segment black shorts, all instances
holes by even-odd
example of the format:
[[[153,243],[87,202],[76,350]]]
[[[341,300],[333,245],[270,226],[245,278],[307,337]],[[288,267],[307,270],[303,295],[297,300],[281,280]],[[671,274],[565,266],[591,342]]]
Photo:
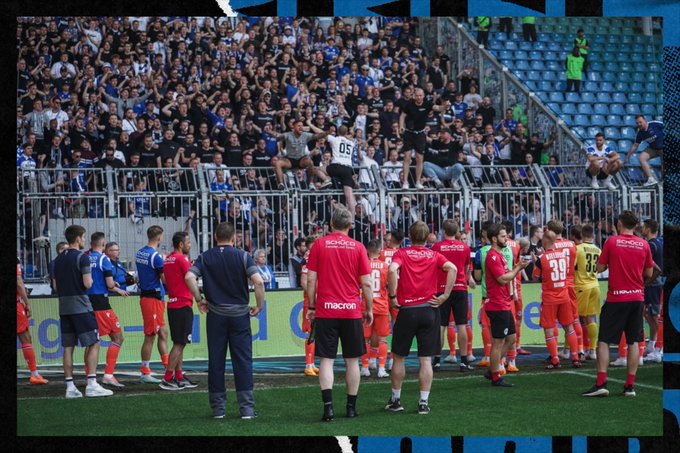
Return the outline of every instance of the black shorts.
[[[487,309],[486,313],[489,319],[492,338],[497,339],[503,339],[516,333],[515,321],[511,311],[488,311]]]
[[[452,291],[448,299],[443,304],[439,306],[440,314],[440,326],[448,326],[451,311],[453,311],[455,325],[460,325],[467,324],[468,319],[468,295],[467,291]]]
[[[653,286],[645,287],[645,299],[644,304],[646,313],[652,316],[659,316],[660,312],[660,306],[662,294],[663,286]]]
[[[399,314],[393,328],[393,334],[391,351],[395,354],[404,357],[408,357],[414,337],[417,339],[417,345],[418,357],[430,357],[439,354],[441,349],[440,340],[440,331],[439,310],[428,306],[423,307],[403,309],[399,309]]]
[[[426,139],[426,135],[424,131],[417,133],[405,131],[403,135],[404,143],[403,149],[407,152],[412,151],[410,150],[415,149],[418,154],[424,155],[427,144]]]
[[[333,178],[339,179],[343,186],[354,187],[355,182],[353,178],[354,172],[352,168],[345,165],[340,164],[336,163],[331,163],[327,168],[327,174]]]
[[[183,307],[179,309],[168,309],[167,312],[168,322],[172,341],[174,344],[185,345],[191,343],[191,336],[193,328],[193,310],[189,307]]]
[[[92,310],[91,312],[67,315],[60,315],[60,321],[61,341],[63,347],[75,347],[79,341],[82,347],[87,347],[93,345],[99,341],[98,326],[95,314]]]
[[[339,338],[342,348],[342,356],[345,358],[357,358],[365,354],[366,352],[362,319],[334,319],[318,318],[314,320],[315,340],[316,344],[315,348],[316,356],[322,358],[330,358],[335,359],[337,355],[338,343]]]
[[[598,180],[602,180],[606,179],[609,175],[604,172],[602,168],[600,168],[598,173],[596,177]],[[587,178],[592,178],[592,175],[590,174],[589,169],[586,169],[585,172]]]
[[[289,157],[283,157],[283,159],[285,159],[289,161],[291,165],[291,169],[301,169],[304,168],[300,166],[300,163],[304,157],[297,159]]]
[[[630,345],[636,342],[642,341],[644,337],[643,322],[643,310],[644,304],[641,302],[624,302],[614,303],[606,302],[601,309],[598,342],[604,342],[608,344],[618,344],[621,338],[622,333],[625,332],[626,336],[626,343]]]

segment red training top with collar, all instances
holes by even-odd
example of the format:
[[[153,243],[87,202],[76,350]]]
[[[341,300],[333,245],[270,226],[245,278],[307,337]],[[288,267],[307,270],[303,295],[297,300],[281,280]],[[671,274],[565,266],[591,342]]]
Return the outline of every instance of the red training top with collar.
[[[399,282],[396,295],[398,304],[403,307],[412,307],[426,304],[437,294],[437,280],[439,272],[448,261],[442,254],[422,246],[413,246],[406,248],[399,249],[392,258],[392,264],[399,264]]]
[[[308,270],[318,274],[317,281],[315,309],[317,318],[348,319],[358,319],[362,318],[360,291],[360,278],[365,275],[371,275],[371,270],[365,248],[362,244],[342,234],[333,233],[316,241],[310,252],[309,259],[307,264]]]
[[[609,266],[609,277],[607,297],[606,301],[610,303],[621,302],[644,302],[644,280],[643,273],[645,269],[653,268],[654,264],[648,242],[633,235],[623,234],[611,237],[605,242],[598,263]]]
[[[507,263],[503,255],[499,252],[491,248],[486,255],[485,264],[485,277],[487,293],[487,301],[484,306],[486,311],[511,311],[512,301],[510,294],[509,286],[512,282],[502,285],[496,279],[509,271]]]
[[[544,305],[558,305],[569,301],[569,296],[567,288],[567,270],[569,260],[563,250],[555,249],[545,252],[536,263],[533,275],[542,279],[542,295],[541,300]]]
[[[455,240],[443,240],[433,245],[432,250],[439,252],[457,268],[457,274],[453,290],[456,291],[467,291],[467,273],[471,266],[470,249],[465,243]],[[444,293],[446,286],[447,272],[440,271],[438,274],[438,293]]]
[[[166,257],[163,268],[166,280],[166,285],[169,297],[168,302],[168,309],[180,309],[186,307],[192,308],[193,302],[193,296],[190,291],[185,282],[185,276],[191,265],[189,258],[187,255],[174,251]]]

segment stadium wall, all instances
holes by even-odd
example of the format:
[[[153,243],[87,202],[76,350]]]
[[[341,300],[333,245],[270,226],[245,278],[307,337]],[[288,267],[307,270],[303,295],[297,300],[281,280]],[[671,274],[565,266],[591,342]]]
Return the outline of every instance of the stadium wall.
[[[267,292],[265,309],[251,321],[253,336],[253,354],[255,358],[291,356],[303,356],[305,335],[301,330],[302,308],[302,291],[291,290]],[[36,358],[38,365],[60,365],[62,361],[63,349],[61,345],[58,310],[58,299],[53,298],[31,298],[31,306],[33,315],[29,322]],[[110,297],[111,306],[120,320],[125,340],[119,356],[119,363],[134,363],[139,361],[139,352],[144,338],[141,314],[137,297]],[[522,285],[523,309],[522,345],[544,345],[544,335],[539,325],[540,284],[529,283]],[[200,315],[194,306],[194,326],[192,336],[192,344],[187,346],[184,352],[184,360],[207,359],[207,352],[205,316]],[[479,315],[481,290],[479,286],[470,292],[469,302],[473,308],[473,347],[482,348],[481,330],[477,320]],[[17,339],[17,363],[20,368],[25,367],[20,344]],[[74,358],[76,364],[82,365],[83,353],[82,348],[77,348]],[[600,284],[602,297],[606,296],[607,282],[603,281]],[[152,361],[160,361],[157,350],[153,350]],[[102,340],[102,347],[108,347],[109,342]],[[100,363],[104,361],[105,354],[100,354]]]

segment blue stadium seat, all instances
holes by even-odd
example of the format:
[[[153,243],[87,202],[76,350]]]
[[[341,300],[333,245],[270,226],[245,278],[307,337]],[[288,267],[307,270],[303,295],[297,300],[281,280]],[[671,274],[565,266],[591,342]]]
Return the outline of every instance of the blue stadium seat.
[[[605,71],[617,73],[619,71],[619,67],[618,63],[612,61],[608,61],[605,65]]]
[[[607,103],[612,102],[611,95],[607,92],[597,92],[596,95],[597,101],[601,103]]]
[[[595,126],[605,126],[607,125],[606,120],[604,115],[594,114],[596,115],[591,115],[590,120],[592,125]]]
[[[602,77],[602,80],[606,82],[614,82],[617,80],[617,76],[618,74],[607,72],[605,72]]]
[[[538,71],[531,70],[527,72],[527,79],[530,80],[539,80],[543,77],[541,77],[541,73]]]
[[[647,93],[643,94],[643,102],[646,103],[654,104],[657,102],[655,94],[651,93]]]
[[[618,147],[616,141],[610,140],[605,140],[605,145],[609,147],[612,151],[617,151],[618,149]]]
[[[618,44],[612,43],[608,43],[604,45],[604,50],[608,52],[617,52],[619,51],[619,47]]]
[[[586,135],[586,131],[584,127],[580,126],[575,126],[571,128],[571,130],[572,132],[579,137],[584,138]]]
[[[542,91],[549,91],[553,90],[553,85],[551,81],[550,81],[545,80],[537,82],[539,83],[539,89]]]
[[[620,116],[611,114],[606,116],[606,120],[607,118],[607,123],[611,126],[622,126],[623,124]]]
[[[531,42],[521,41],[519,45],[520,49],[527,51],[531,50],[532,48],[532,44]]]
[[[624,125],[634,125],[635,123],[635,115],[627,114],[626,114],[622,116],[622,121]]]
[[[596,98],[593,92],[582,92],[581,94],[581,98],[583,102],[587,102],[592,103],[596,102]]]
[[[547,102],[549,103],[545,104],[548,108],[559,115],[561,112],[562,114],[562,108],[559,103],[555,102]]]
[[[639,162],[638,153],[635,153],[631,155],[629,159],[629,167],[636,166],[640,165],[639,164]]]
[[[630,103],[626,105],[626,111],[628,114],[635,115],[640,114],[640,106],[634,103]]]
[[[584,114],[589,115],[593,113],[593,110],[591,104],[585,103],[579,103],[577,107],[577,110],[579,114]]]
[[[587,74],[587,80],[589,81],[598,82],[602,80],[602,77],[601,77],[599,72],[592,71],[588,71]]]
[[[532,61],[531,66],[532,69],[535,70],[541,71],[546,69],[544,64],[543,61],[539,60],[535,61]]]
[[[601,34],[595,34],[592,39],[593,39],[593,42],[598,44],[602,44],[606,42],[606,36],[605,36]]]
[[[562,70],[559,71],[555,73],[555,77],[557,80],[566,81],[566,71]]]
[[[514,66],[514,60],[506,59],[501,59],[499,60],[501,64],[501,65],[506,67],[510,68]]]
[[[534,81],[524,81],[525,84],[530,90],[535,92],[538,91],[538,87],[536,82]]]
[[[571,53],[572,52],[566,51],[561,51],[559,54],[559,61],[564,62],[565,62],[567,58]]]
[[[616,55],[616,61],[620,62],[629,61],[630,61],[629,54],[625,52],[617,52]]]
[[[661,60],[661,55],[660,55],[655,56],[655,54],[650,52],[645,53],[641,55],[641,60],[644,62],[649,63],[653,63]]]
[[[489,47],[488,48],[492,50],[496,50],[496,51],[505,49],[506,47],[502,41],[491,40],[489,43]]]
[[[623,126],[625,127],[620,128],[620,135],[622,139],[635,140],[636,134],[635,129],[632,127]]]
[[[550,92],[549,98],[551,102],[556,102],[560,103],[566,101],[562,92],[552,92],[551,94]]]
[[[632,141],[630,140],[619,140],[618,143],[618,148],[621,153],[626,153],[631,149],[632,145]]]
[[[527,78],[526,71],[518,70],[513,70],[512,72],[515,76],[521,80],[527,80]]]
[[[564,80],[564,78],[562,78],[554,71],[543,71],[542,74],[542,78],[543,80],[547,80],[554,81],[558,79],[560,80]]]
[[[635,52],[642,52],[646,51],[646,46],[642,44],[638,43],[635,43],[631,48],[632,51]]]
[[[588,64],[589,70],[590,71],[602,71],[605,69],[603,63],[598,61],[594,61],[596,62],[590,63]]]
[[[565,103],[561,105],[561,109],[562,113],[572,115],[577,114],[577,112],[575,104],[571,103]]]
[[[580,102],[580,97],[579,93],[573,92],[567,92],[569,93],[565,93],[565,101],[575,103]]]
[[[604,134],[606,139],[618,139],[621,137],[620,136],[618,128],[614,127],[605,127],[604,130]]]
[[[505,49],[510,50],[516,50],[517,48],[517,46],[515,42],[513,41],[506,41],[504,45]]]
[[[658,158],[650,159],[648,162],[650,166],[655,167],[661,167],[662,162],[661,159],[662,158],[656,157]]]
[[[584,91],[598,92],[599,90],[599,84],[596,82],[587,81],[583,87]]]
[[[557,61],[547,61],[545,67],[546,65],[546,69],[553,71],[557,71],[561,69],[563,66]]]
[[[610,82],[601,82],[599,87],[601,91],[612,92],[614,91],[614,87],[612,83]]]
[[[548,43],[548,49],[551,51],[555,51],[555,52],[563,50],[562,49],[562,47],[559,42],[552,41]]]
[[[623,72],[632,72],[634,69],[633,65],[629,62],[625,61],[627,62],[621,62],[619,66],[619,70]]]
[[[634,92],[639,92],[643,90],[643,87],[642,83],[638,82],[631,82],[629,85],[629,91]]]
[[[564,91],[566,90],[566,81],[562,80],[560,80],[554,82],[554,88],[555,90]]]
[[[528,60],[528,54],[526,51],[522,50],[518,50],[514,52],[514,58],[520,60]]]
[[[618,91],[625,92],[629,91],[629,84],[626,82],[617,82],[615,86],[615,90]]]
[[[648,91],[652,92],[659,91],[659,88],[655,82],[647,82],[645,85],[645,90]]]
[[[557,55],[555,51],[548,51],[543,53],[543,59],[549,61],[557,60]]]
[[[644,104],[641,106],[641,110],[642,114],[646,115],[655,116],[657,113],[655,106],[651,104]]]
[[[608,104],[602,103],[597,103],[593,105],[593,113],[601,115],[605,115],[609,114],[609,109]]]
[[[587,137],[592,138],[594,138],[597,134],[602,132],[602,129],[599,127],[592,126],[587,128]]]
[[[628,102],[635,103],[641,103],[642,101],[642,97],[640,93],[631,91],[628,95],[627,98]]]
[[[590,120],[588,115],[584,115],[578,114],[574,116],[574,121],[573,121],[575,125],[580,126],[587,127],[591,125]]]
[[[495,40],[504,41],[507,39],[506,34],[504,33],[498,32],[490,34],[494,37]]]
[[[541,51],[545,50],[545,41],[541,40],[540,36],[546,34],[539,34],[538,37],[538,41],[533,43],[534,47],[535,50],[539,50]]]
[[[512,52],[511,52],[507,50],[501,50],[499,54],[499,58],[504,59],[509,59],[513,58]]]
[[[617,80],[621,82],[630,82],[631,79],[630,74],[629,72],[621,72],[617,73]]]
[[[616,54],[612,52],[603,52],[601,55],[601,60],[604,61],[616,61],[615,58],[616,58]]]
[[[562,113],[558,116],[567,124],[571,124],[573,123],[573,119],[572,115]]]
[[[646,82],[648,79],[648,75],[647,73],[639,72],[635,72],[633,75],[633,81],[638,82]]]
[[[657,73],[662,70],[661,69],[660,65],[657,63],[651,63],[647,65],[647,68],[650,72]]]
[[[529,58],[531,61],[535,61],[542,60],[543,58],[542,52],[539,52],[534,50],[529,52]]]
[[[627,101],[626,95],[624,93],[620,92],[616,92],[612,94],[612,102],[619,103],[626,103]]]
[[[530,67],[527,61],[523,60],[517,60],[516,63],[515,68],[521,70],[525,71],[530,69]]]

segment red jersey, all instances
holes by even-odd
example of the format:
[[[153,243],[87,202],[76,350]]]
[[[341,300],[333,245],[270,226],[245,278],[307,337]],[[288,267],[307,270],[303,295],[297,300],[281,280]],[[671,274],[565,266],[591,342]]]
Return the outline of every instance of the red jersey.
[[[502,285],[498,283],[497,278],[509,272],[507,263],[503,255],[499,252],[491,248],[486,255],[485,264],[485,278],[487,294],[487,300],[485,307],[485,311],[510,311],[512,305],[509,284]]]
[[[536,263],[533,275],[542,279],[542,303],[545,305],[557,305],[569,301],[569,296],[567,288],[567,270],[569,260],[563,250],[554,249],[545,252]]]
[[[190,291],[185,282],[185,276],[191,265],[187,255],[174,251],[166,257],[163,267],[163,272],[166,279],[166,285],[168,293],[168,309],[180,309],[186,307],[192,307],[193,303],[193,296]]]
[[[574,285],[574,278],[576,258],[576,247],[574,242],[570,240],[562,238],[558,238],[555,243],[555,249],[563,250],[568,260],[567,267],[567,282],[568,286],[573,287]]]
[[[372,311],[374,315],[387,315],[389,311],[388,295],[387,290],[388,264],[378,258],[370,260],[373,298],[373,309]],[[362,296],[362,306],[365,307],[365,300]]]
[[[22,277],[21,266],[19,259],[17,257],[17,278],[21,278]],[[18,289],[17,287],[16,299],[17,303],[20,303],[21,301],[21,297]]]
[[[519,262],[520,258],[520,251],[521,249],[518,243],[512,239],[508,238],[507,241],[507,246],[511,248],[512,252],[513,260],[513,265]],[[520,292],[521,288],[522,273],[520,271],[515,278],[515,291]]]
[[[453,290],[456,291],[467,291],[467,273],[471,266],[470,249],[465,243],[455,240],[444,240],[433,245],[432,250],[439,252],[449,261],[454,264],[457,270],[457,274]],[[446,286],[447,272],[441,271],[438,274],[438,293],[444,293]]]
[[[444,256],[437,252],[421,246],[413,246],[406,248],[399,249],[392,258],[392,263],[399,264],[399,282],[396,295],[398,304],[404,307],[420,306],[428,303],[437,293],[437,283],[438,275],[442,268],[448,261]]]
[[[598,263],[609,266],[609,277],[607,297],[606,302],[644,302],[644,282],[643,271],[654,266],[649,244],[644,240],[633,235],[623,234],[608,239],[604,244]]]
[[[365,248],[362,244],[342,234],[333,233],[316,241],[310,252],[309,259],[307,264],[308,270],[318,273],[315,309],[317,318],[348,319],[358,319],[362,318],[360,291],[360,278],[365,275],[371,275],[371,270]]]
[[[383,261],[388,265],[391,264],[392,258],[394,255],[399,249],[395,248],[385,248],[380,252],[379,259]]]

